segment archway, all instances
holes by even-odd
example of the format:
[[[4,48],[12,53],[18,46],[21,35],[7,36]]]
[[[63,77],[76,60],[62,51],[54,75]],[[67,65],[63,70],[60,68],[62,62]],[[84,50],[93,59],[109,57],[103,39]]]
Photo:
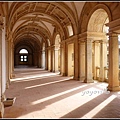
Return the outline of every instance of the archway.
[[[23,65],[27,65],[28,63],[28,50],[26,49],[21,49],[19,52],[19,64]]]
[[[74,43],[70,43],[72,44],[68,44],[68,76],[74,76]]]
[[[20,46],[16,48],[15,47],[14,60],[14,66],[16,67],[20,65],[24,66],[22,65],[34,66],[33,61],[33,56],[32,49],[30,47],[23,45],[25,46]]]
[[[54,72],[56,72],[60,71],[60,41],[61,43],[60,35],[58,33],[55,38],[55,42],[54,55]]]
[[[42,68],[45,69],[45,61],[46,63],[45,58],[45,43],[43,41],[42,52]]]
[[[105,76],[106,68],[108,64],[107,54],[108,41],[106,33],[108,32],[108,28],[104,25],[109,22],[109,20],[107,12],[103,9],[100,8],[95,11],[94,11],[89,20],[87,30],[88,31],[87,38],[91,39],[92,45],[91,43],[92,47],[91,53],[92,57],[91,55],[92,62],[91,65],[92,71],[88,71],[91,72],[92,76],[93,79],[97,79],[99,81],[105,81]],[[87,65],[90,66],[90,65],[91,64]]]

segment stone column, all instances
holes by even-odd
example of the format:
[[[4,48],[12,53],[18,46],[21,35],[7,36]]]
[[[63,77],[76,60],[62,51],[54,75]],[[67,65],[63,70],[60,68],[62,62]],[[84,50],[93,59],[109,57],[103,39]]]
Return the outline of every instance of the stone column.
[[[45,50],[42,50],[42,68],[46,69],[45,68]]]
[[[100,45],[99,41],[94,41],[93,45],[94,43],[94,58],[93,62],[94,60],[93,65],[94,69],[93,76],[96,81],[97,77],[96,74],[97,76],[96,72],[97,74],[96,67],[98,67],[100,66],[100,58],[99,60],[100,56],[99,58],[100,54],[99,49],[99,43]]]
[[[54,51],[54,46],[52,46],[51,50],[52,60],[51,58],[52,64],[52,72],[55,72],[54,65],[55,61],[54,56],[55,56]]]
[[[14,71],[14,43],[12,41],[12,78],[16,77],[15,76]]]
[[[0,21],[0,118],[3,118],[4,112],[4,106],[2,101],[2,97],[1,99],[2,95],[2,35],[3,23],[4,22]],[[0,17],[1,17],[1,16],[0,15]]]
[[[6,40],[6,81],[7,79],[6,84],[6,89],[8,89],[10,84],[9,73],[9,42],[10,41]]]
[[[38,51],[38,67],[41,68],[41,51]]]
[[[48,48],[48,71],[52,71],[51,68],[51,50],[52,49]]]
[[[105,81],[105,68],[107,65],[107,46],[105,41],[101,41],[100,44],[100,72],[99,81]]]
[[[80,42],[80,55],[79,59],[80,63],[80,67],[79,71],[80,77],[79,79],[80,81],[84,81],[85,79],[85,42]]]
[[[100,41],[100,72],[99,81],[102,81],[100,82],[104,81],[104,45],[103,41]]]
[[[48,49],[45,48],[45,70],[48,70]]]
[[[79,72],[78,74],[79,70],[79,64],[78,59],[79,51],[78,38],[78,36],[75,40],[74,47],[74,78],[72,79],[79,80]]]
[[[52,56],[52,47],[50,47],[49,51],[50,49],[50,72],[52,72],[52,59],[53,61]]]
[[[61,75],[66,76],[67,72],[66,74],[66,59],[65,61],[66,57],[65,59],[66,55],[66,43],[64,42],[62,42],[60,46],[61,54],[60,62],[61,64],[60,65],[61,69],[60,67],[61,72],[60,70],[61,74]]]
[[[8,44],[8,52],[7,50],[8,56],[8,75],[9,79],[8,77],[9,81],[9,85],[11,83],[10,78],[11,80],[11,51],[10,47],[11,49],[10,45],[10,41],[11,39],[9,37]]]
[[[58,72],[58,48],[55,47],[54,52],[54,72]]]
[[[85,63],[85,78],[84,82],[86,83],[90,83],[94,82],[92,76],[92,39],[91,38],[87,38],[87,40],[85,42],[85,58],[86,56]]]
[[[112,91],[116,91],[120,90],[119,83],[119,64],[118,59],[119,61],[118,57],[119,59],[118,44],[118,35],[114,33],[111,33],[109,37],[109,69],[108,73],[109,71],[108,76],[108,90]]]
[[[14,72],[14,47],[12,39],[9,43],[10,43],[9,45],[10,47],[9,52],[10,52],[9,56],[10,58],[10,62],[9,60],[10,63],[10,67],[9,65],[10,69],[10,79],[11,79],[15,77]]]
[[[10,80],[12,77],[12,51],[11,40],[10,38],[9,45],[9,70]]]

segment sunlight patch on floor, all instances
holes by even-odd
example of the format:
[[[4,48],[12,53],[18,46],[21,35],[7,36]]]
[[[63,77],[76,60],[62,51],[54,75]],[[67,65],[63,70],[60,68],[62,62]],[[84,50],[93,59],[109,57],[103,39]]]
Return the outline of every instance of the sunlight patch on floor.
[[[117,97],[115,95],[111,95],[111,96],[101,103],[99,105],[89,112],[82,117],[80,118],[87,118],[85,117],[89,118],[92,118],[93,117],[98,113],[106,106]]]
[[[88,85],[84,85],[77,87],[63,92],[55,94],[56,95],[52,95],[48,97],[38,100],[35,101],[31,103],[33,105],[43,102],[47,101],[51,99],[55,99],[53,98],[58,97],[62,95],[66,94],[70,92],[72,92],[79,89],[87,86]]]
[[[70,78],[65,79],[60,80],[56,81],[58,80],[51,82],[45,83],[37,85],[27,87],[24,89],[28,89],[38,87],[48,85],[61,82],[63,81],[70,80]]]
[[[34,75],[26,77],[20,78],[16,78],[10,79],[11,81],[24,80],[34,78],[34,79],[40,77],[48,76],[48,77],[52,75],[58,75],[60,73],[49,73],[45,74],[41,75],[42,74],[38,75]]]
[[[62,100],[52,104],[56,104],[56,105],[53,106],[57,106],[58,103],[58,105],[62,105],[62,103],[66,103],[68,105],[65,105],[65,106],[69,105],[67,106],[71,106],[69,108],[68,114],[74,111],[79,108],[85,104],[89,102],[95,98],[102,94],[104,94],[104,91],[98,89],[93,87],[92,87],[88,89],[87,89],[76,94],[70,96],[70,97],[63,99]],[[66,115],[67,114],[63,114],[61,117]],[[83,118],[86,118],[86,116],[83,116]],[[74,103],[73,103],[70,101],[74,101]],[[78,100],[79,97],[79,102]]]

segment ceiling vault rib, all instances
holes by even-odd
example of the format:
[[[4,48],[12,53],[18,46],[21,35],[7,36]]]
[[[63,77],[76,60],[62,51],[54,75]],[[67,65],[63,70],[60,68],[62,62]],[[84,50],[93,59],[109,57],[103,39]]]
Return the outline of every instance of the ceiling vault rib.
[[[29,4],[28,12],[30,12],[31,4]]]
[[[50,3],[45,12],[46,13],[47,13],[51,5],[51,3]]]
[[[34,12],[37,6],[38,2],[36,2],[34,7],[33,10]]]
[[[50,12],[50,16],[52,14],[57,7],[58,6],[54,6],[53,10]]]
[[[69,18],[67,17],[65,18],[61,21],[61,23],[66,22],[64,21],[68,19],[69,21]]]

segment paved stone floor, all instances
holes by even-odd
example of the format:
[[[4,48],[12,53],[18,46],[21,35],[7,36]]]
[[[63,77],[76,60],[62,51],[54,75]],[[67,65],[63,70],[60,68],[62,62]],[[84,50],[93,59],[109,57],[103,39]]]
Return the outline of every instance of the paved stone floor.
[[[74,80],[70,77],[64,77],[56,73],[49,72],[42,69],[34,68],[29,68],[25,67],[27,68],[15,68],[15,78],[11,80],[11,84],[9,88],[5,91],[6,98],[16,97],[15,103],[11,106],[5,108],[4,114],[4,118],[15,118],[19,119],[24,118],[31,118],[33,119],[38,118],[43,119],[50,118],[48,119],[59,118],[59,119],[66,118],[120,118],[120,92],[112,92],[106,91],[107,83],[94,81],[94,83],[82,83],[84,82]]]

